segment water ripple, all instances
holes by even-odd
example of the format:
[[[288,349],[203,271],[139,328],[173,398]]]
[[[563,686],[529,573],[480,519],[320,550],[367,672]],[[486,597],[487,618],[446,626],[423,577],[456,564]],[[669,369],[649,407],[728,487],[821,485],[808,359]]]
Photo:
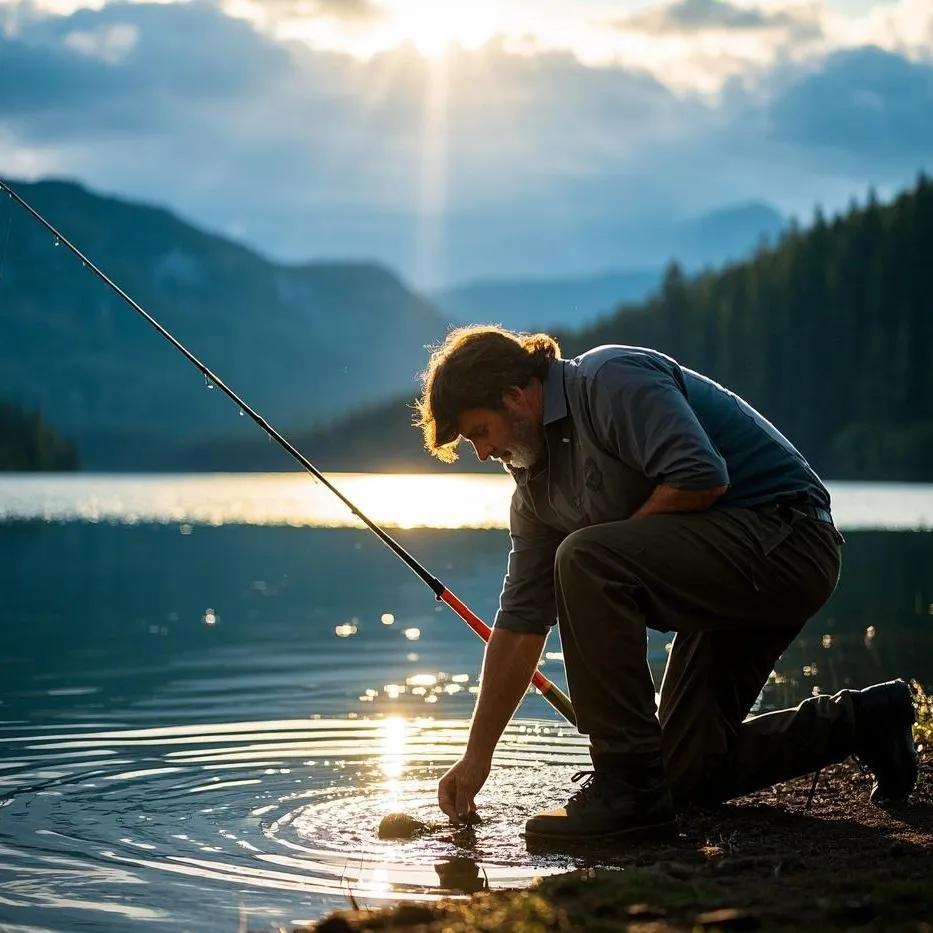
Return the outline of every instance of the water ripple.
[[[587,760],[581,738],[548,722],[513,723],[500,745],[495,767],[479,802],[484,823],[474,828],[443,827],[414,841],[380,840],[375,833],[382,815],[401,810],[427,822],[441,819],[435,800],[437,778],[458,756],[466,738],[466,722],[388,718],[291,720],[201,724],[143,729],[0,730],[5,762],[0,788],[0,903],[40,910],[46,920],[93,911],[155,925],[176,923],[191,898],[201,925],[212,907],[218,929],[231,929],[230,912],[245,901],[268,918],[293,913],[296,892],[310,917],[353,896],[359,901],[399,898],[431,899],[483,889],[527,884],[535,877],[567,866],[567,859],[528,854],[519,835],[525,818],[545,801],[563,799],[571,773]]]

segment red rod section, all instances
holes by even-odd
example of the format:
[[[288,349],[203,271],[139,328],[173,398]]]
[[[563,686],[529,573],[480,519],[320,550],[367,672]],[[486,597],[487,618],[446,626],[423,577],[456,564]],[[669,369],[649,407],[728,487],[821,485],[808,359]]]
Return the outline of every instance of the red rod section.
[[[542,694],[555,709],[567,718],[570,723],[575,724],[576,720],[569,698],[537,668],[532,677],[531,682]],[[493,630],[455,595],[447,588],[438,594],[438,598],[452,609],[484,642],[488,642]]]

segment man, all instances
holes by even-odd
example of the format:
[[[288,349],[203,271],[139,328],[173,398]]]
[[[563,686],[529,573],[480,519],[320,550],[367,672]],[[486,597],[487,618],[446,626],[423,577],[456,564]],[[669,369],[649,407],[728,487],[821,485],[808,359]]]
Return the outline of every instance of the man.
[[[482,325],[453,331],[430,358],[418,418],[429,451],[443,461],[453,460],[459,439],[468,439],[480,460],[499,459],[516,480],[510,515],[511,553],[492,636],[486,648],[481,685],[464,756],[439,782],[439,805],[451,818],[467,818],[490,769],[494,747],[529,684],[551,626],[557,619],[578,730],[589,738],[593,769],[565,806],[538,814],[525,824],[528,841],[631,839],[668,834],[676,811],[690,804],[713,804],[856,755],[874,772],[873,800],[904,799],[916,781],[917,759],[910,732],[914,717],[910,689],[901,681],[807,699],[796,708],[745,719],[782,652],[833,591],[839,575],[841,538],[831,522],[829,493],[801,455],[769,422],[729,390],[650,349],[606,345],[567,361],[548,335],[522,335]],[[646,655],[647,628],[675,632],[657,707]]]

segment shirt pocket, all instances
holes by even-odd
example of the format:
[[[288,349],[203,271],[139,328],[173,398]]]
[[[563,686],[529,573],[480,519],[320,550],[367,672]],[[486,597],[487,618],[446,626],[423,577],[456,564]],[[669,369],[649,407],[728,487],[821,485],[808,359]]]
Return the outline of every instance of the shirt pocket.
[[[593,524],[627,519],[643,504],[654,488],[654,483],[646,477],[620,460],[607,454],[600,449],[584,441],[576,447],[574,483],[586,523]]]

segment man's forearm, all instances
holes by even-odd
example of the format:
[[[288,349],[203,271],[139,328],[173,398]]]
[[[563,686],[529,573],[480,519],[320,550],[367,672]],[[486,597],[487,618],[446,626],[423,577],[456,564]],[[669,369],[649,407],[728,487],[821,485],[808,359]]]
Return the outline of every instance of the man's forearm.
[[[659,484],[654,490],[647,500],[633,513],[632,518],[654,514],[672,513],[694,511],[703,511],[710,507],[729,487],[723,485],[701,490],[686,490],[663,484]]]
[[[526,690],[540,658],[546,639],[545,635],[521,634],[501,629],[494,629],[485,651],[480,691],[472,720],[466,756],[489,761],[500,737]]]

